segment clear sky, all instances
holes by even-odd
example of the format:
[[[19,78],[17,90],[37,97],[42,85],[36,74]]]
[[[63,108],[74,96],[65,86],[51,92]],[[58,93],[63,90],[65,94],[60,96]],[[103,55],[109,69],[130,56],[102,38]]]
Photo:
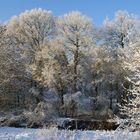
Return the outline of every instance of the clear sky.
[[[122,10],[126,10],[130,13],[132,13],[138,16],[139,18],[140,14],[140,0],[0,0],[0,22],[4,22],[9,20],[10,18],[11,17],[15,15],[19,15],[20,13],[26,11],[24,10],[29,10],[33,8],[41,8],[45,9],[50,10],[57,16],[61,16],[65,13],[67,13],[74,10],[77,10],[86,15],[92,18],[95,25],[100,26],[102,23],[105,17],[107,16],[111,19],[114,15],[115,11]]]

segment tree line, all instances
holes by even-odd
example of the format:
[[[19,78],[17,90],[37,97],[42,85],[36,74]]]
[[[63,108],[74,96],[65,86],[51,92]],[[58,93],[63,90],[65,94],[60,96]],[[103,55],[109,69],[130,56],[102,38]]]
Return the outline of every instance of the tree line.
[[[110,20],[106,18],[101,27],[96,27],[93,23],[92,19],[76,11],[71,12],[61,17],[54,16],[51,11],[48,11],[40,9],[33,9],[33,10],[22,13],[18,16],[13,17],[5,24],[0,24],[0,108],[15,108],[19,107],[24,108],[32,108],[44,99],[44,92],[52,91],[56,93],[60,100],[60,110],[64,103],[64,99],[63,98],[65,94],[74,94],[79,91],[89,97],[97,97],[101,96],[110,100],[110,109],[113,110],[113,103],[115,102],[121,106],[121,110],[123,113],[132,114],[136,113],[135,109],[137,109],[140,101],[139,97],[140,89],[140,44],[139,40],[140,38],[140,20],[135,16],[125,11],[120,11],[116,12],[114,19]],[[134,110],[129,111],[132,107]]]

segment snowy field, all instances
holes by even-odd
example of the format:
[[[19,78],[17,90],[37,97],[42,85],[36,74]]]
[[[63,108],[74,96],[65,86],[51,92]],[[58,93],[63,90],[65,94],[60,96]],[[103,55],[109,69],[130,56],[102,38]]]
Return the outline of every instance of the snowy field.
[[[47,129],[32,129],[16,128],[12,128],[2,127],[4,128],[0,128],[0,140],[140,140],[140,132],[125,132],[103,131],[73,131],[59,130],[55,128]]]

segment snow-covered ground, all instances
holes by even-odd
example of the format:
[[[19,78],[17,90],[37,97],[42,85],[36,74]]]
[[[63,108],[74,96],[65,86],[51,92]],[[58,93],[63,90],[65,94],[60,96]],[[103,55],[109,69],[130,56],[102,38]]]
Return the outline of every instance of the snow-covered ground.
[[[59,130],[55,128],[47,129],[30,129],[18,128],[14,128],[2,127],[4,128],[0,128],[0,140],[140,140],[140,132],[128,132],[116,131],[118,132],[112,131],[73,131]]]

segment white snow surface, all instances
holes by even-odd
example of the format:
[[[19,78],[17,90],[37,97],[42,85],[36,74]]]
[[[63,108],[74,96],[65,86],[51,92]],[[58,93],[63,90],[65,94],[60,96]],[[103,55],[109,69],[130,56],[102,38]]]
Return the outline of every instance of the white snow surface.
[[[1,127],[0,130],[0,140],[140,140],[140,132],[136,132],[118,131],[81,131],[77,130],[73,131],[67,130],[58,130],[57,128],[43,129],[35,129],[21,128],[17,128]]]

